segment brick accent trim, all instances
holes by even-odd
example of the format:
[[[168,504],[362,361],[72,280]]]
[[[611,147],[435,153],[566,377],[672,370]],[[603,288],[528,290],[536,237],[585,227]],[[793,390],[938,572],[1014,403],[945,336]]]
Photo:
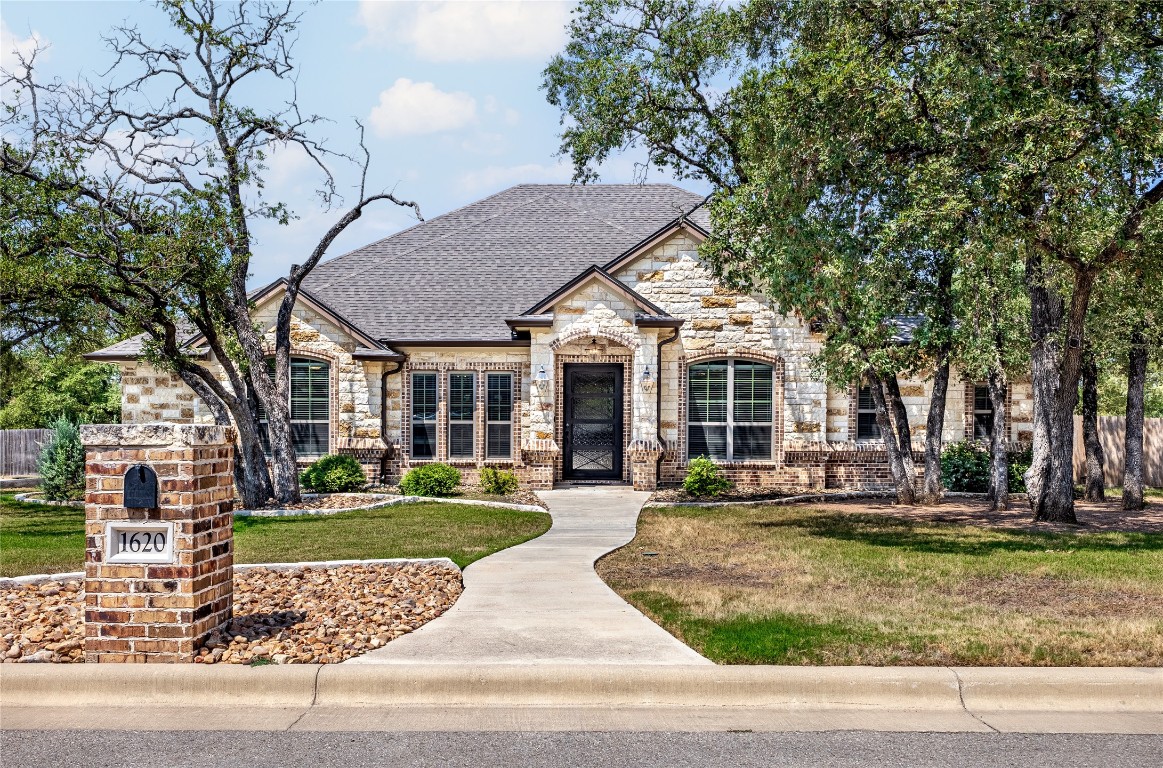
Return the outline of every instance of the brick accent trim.
[[[404,469],[411,465],[440,461],[459,467],[512,467],[520,464],[521,438],[523,423],[521,408],[524,379],[529,376],[530,364],[524,363],[475,361],[466,363],[436,362],[405,363],[402,373],[401,392],[401,439],[399,453]],[[447,398],[448,373],[475,373],[474,440],[474,457],[448,458],[448,421]],[[438,413],[437,418],[437,453],[435,459],[413,459],[411,455],[411,414],[412,380],[410,375],[415,372],[434,372],[438,373],[437,390]],[[513,387],[511,435],[511,455],[509,459],[486,458],[486,434],[487,380],[485,374],[490,372],[512,374]]]
[[[554,440],[561,449],[554,458],[554,481],[563,480],[564,468],[564,365],[577,363],[584,364],[621,364],[623,368],[623,403],[622,480],[628,482],[631,476],[631,462],[629,453],[631,445],[633,422],[633,376],[634,358],[632,353],[593,355],[555,355],[554,408]],[[583,334],[586,338],[592,334]]]

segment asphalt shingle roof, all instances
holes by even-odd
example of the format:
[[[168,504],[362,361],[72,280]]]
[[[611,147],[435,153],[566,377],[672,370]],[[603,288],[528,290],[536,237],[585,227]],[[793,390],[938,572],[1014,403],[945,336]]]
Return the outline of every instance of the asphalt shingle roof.
[[[511,339],[505,320],[517,316],[590,267],[611,261],[700,204],[701,196],[668,184],[636,185],[519,185],[318,265],[304,283],[304,288],[372,337],[385,341],[418,340],[504,341]],[[692,218],[705,226],[701,210]]]

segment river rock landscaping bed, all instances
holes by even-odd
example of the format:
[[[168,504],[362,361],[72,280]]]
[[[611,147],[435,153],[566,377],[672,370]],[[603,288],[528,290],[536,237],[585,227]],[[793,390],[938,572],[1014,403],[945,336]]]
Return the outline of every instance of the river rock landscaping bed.
[[[450,499],[469,503],[473,501],[481,501],[506,504],[513,504],[531,506],[547,510],[548,507],[545,502],[532,491],[527,489],[520,489],[509,494],[492,494],[485,492],[481,486],[475,485],[462,484]],[[374,489],[382,493],[394,495],[407,495],[397,486],[382,486]]]
[[[234,572],[234,621],[209,636],[198,652],[196,662],[246,664],[287,663],[337,663],[377,648],[433,620],[453,605],[463,589],[460,572],[451,562],[432,561],[300,567],[253,567]],[[0,587],[0,657],[5,662],[84,662],[84,601],[82,580],[72,579]]]
[[[259,515],[280,512],[308,512],[315,511],[338,512],[364,509],[391,500],[392,496],[381,493],[352,493],[308,494],[304,493],[300,502],[292,504],[280,504],[272,500],[270,504],[253,510],[247,510],[237,498],[234,504],[235,512],[249,512]]]

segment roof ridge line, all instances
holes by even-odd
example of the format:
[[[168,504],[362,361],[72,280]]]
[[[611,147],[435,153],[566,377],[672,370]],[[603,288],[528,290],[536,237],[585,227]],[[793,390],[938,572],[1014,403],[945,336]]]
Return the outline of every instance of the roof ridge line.
[[[593,213],[582,208],[566,200],[564,200],[551,193],[547,193],[546,196],[562,204],[575,210],[589,218],[599,221],[622,232],[632,234],[629,230]]]
[[[551,196],[547,194],[543,194],[532,198],[510,208],[463,227],[451,231],[443,235],[421,243],[409,249],[393,255],[395,257],[403,257],[425,247],[474,228],[494,219],[511,213],[533,202]],[[373,266],[369,265],[360,269],[355,270],[341,277],[317,287],[317,289],[324,289],[332,286],[337,282],[349,279]],[[483,198],[480,202],[491,198]]]

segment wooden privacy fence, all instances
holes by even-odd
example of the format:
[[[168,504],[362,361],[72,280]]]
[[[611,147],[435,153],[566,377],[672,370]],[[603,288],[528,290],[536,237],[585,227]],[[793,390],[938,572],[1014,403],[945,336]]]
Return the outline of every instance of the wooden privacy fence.
[[[1099,438],[1105,453],[1104,470],[1105,486],[1110,487],[1121,486],[1123,481],[1124,463],[1125,416],[1099,416],[1098,421]],[[1163,418],[1149,418],[1144,420],[1144,485],[1163,488]],[[1082,482],[1085,475],[1085,447],[1083,441],[1082,418],[1076,414],[1074,418],[1074,440],[1073,463],[1076,482]]]
[[[35,475],[37,471],[37,462],[43,444],[49,440],[52,431],[48,429],[19,429],[17,430],[0,430],[0,476],[22,476]]]

